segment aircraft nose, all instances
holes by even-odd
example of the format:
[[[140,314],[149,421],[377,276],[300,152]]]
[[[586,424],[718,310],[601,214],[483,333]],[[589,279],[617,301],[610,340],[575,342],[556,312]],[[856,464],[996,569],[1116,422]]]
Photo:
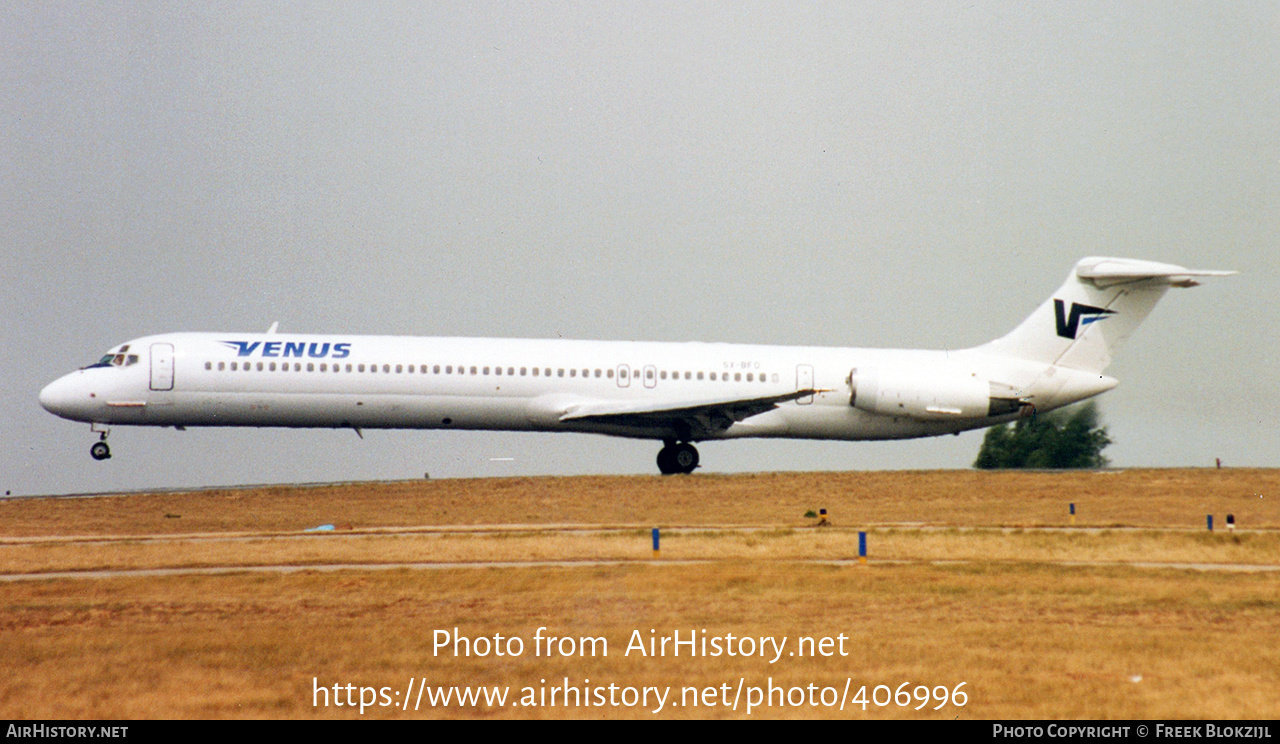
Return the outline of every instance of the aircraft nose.
[[[75,420],[89,405],[89,395],[84,391],[76,373],[58,379],[43,388],[39,395],[39,402],[44,409],[58,416]]]

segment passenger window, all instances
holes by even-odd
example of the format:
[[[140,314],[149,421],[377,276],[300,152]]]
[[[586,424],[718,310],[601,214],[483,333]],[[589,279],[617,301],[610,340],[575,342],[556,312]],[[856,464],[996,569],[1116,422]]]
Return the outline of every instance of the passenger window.
[[[403,365],[399,364],[395,366],[395,370],[397,374],[402,374],[403,372]],[[384,366],[384,370],[387,370],[388,368]]]
[[[477,367],[473,366],[470,369],[470,374],[472,375],[476,375],[477,373]]]
[[[208,370],[212,370],[212,363],[207,361],[205,364],[205,369]]]
[[[560,368],[557,372],[557,376],[560,377],[564,377],[565,370]]]
[[[612,368],[605,370],[606,377],[610,379],[612,379],[614,375],[614,370]]]
[[[225,362],[219,362],[218,365],[218,370],[221,371],[225,370]]]
[[[520,375],[523,376],[527,376],[527,367],[521,367],[520,370]]]
[[[507,375],[510,376],[514,375],[514,368],[512,367],[508,367],[507,370]]]
[[[307,371],[310,372],[314,371],[314,363],[307,363]]]

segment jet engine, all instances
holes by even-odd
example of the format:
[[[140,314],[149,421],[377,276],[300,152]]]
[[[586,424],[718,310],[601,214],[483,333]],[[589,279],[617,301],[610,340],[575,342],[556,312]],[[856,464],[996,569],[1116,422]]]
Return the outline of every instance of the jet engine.
[[[980,377],[958,373],[885,368],[855,368],[850,373],[851,405],[862,410],[883,415],[900,416],[923,420],[948,420],[960,418],[981,418],[1017,413],[1025,403],[1017,398],[994,395],[991,382]]]

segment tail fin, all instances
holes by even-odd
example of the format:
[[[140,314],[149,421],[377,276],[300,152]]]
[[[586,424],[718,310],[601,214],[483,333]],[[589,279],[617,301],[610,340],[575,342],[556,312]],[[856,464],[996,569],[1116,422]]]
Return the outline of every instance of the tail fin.
[[[983,351],[1091,372],[1100,372],[1108,366],[1115,351],[1147,316],[1169,288],[1198,286],[1195,277],[1231,275],[1232,271],[1192,270],[1179,266],[1135,259],[1089,257],[1078,262],[1063,285],[1031,315],[1010,333],[981,347]]]

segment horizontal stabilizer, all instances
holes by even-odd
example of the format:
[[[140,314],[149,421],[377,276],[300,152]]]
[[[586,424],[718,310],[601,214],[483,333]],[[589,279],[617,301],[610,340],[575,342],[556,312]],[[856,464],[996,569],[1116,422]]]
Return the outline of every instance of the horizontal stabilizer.
[[[1090,281],[1100,288],[1126,283],[1148,280],[1158,280],[1156,283],[1177,287],[1190,287],[1199,285],[1194,277],[1209,277],[1228,276],[1238,273],[1233,271],[1188,269],[1182,266],[1142,260],[1110,258],[1089,258],[1078,262],[1075,274],[1082,279]]]

